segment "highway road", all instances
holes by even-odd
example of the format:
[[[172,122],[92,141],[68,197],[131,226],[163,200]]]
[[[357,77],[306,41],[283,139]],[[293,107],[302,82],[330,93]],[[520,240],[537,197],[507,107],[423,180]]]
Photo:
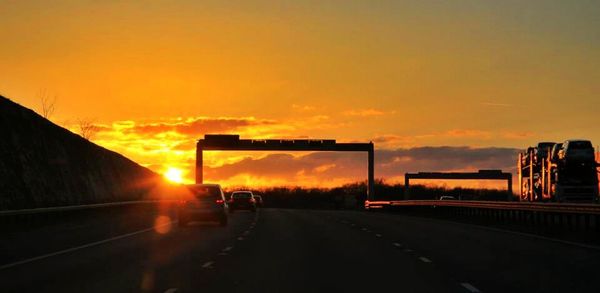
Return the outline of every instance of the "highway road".
[[[393,214],[373,213],[354,211],[333,211],[262,209],[255,213],[239,211],[233,214],[229,226],[224,228],[208,223],[198,223],[182,228],[177,227],[172,211],[143,215],[132,214],[39,228],[26,231],[5,233],[0,242],[0,292],[379,292],[391,290],[405,292],[600,292],[600,284],[597,280],[600,261],[600,248],[461,223]]]

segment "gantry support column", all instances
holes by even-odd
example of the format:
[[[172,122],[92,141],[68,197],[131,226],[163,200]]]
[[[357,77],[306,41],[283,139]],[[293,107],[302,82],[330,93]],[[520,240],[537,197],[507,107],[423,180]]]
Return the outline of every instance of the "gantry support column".
[[[374,146],[372,142],[369,144],[368,157],[368,185],[367,200],[374,200],[375,191],[374,174]]]
[[[195,180],[197,184],[202,184],[203,182],[203,149],[198,145],[196,149],[196,161],[195,176]]]
[[[507,177],[507,186],[508,196],[507,200],[510,201],[514,200],[513,199],[513,194],[512,173],[511,176]]]
[[[410,198],[410,193],[409,195],[410,189],[410,177],[407,172],[406,174],[405,172],[404,189],[404,199],[407,200]]]

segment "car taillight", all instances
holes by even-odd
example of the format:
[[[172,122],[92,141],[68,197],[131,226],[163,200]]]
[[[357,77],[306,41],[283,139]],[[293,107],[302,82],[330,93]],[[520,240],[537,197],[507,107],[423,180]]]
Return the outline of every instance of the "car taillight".
[[[217,199],[216,202],[218,204],[223,204],[224,202],[225,201],[221,199]]]

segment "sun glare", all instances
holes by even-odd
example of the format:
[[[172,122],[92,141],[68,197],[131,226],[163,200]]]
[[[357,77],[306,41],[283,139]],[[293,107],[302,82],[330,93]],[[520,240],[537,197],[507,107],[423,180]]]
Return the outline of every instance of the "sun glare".
[[[182,170],[173,167],[169,167],[165,173],[164,172],[164,177],[169,181],[176,183],[183,183]]]

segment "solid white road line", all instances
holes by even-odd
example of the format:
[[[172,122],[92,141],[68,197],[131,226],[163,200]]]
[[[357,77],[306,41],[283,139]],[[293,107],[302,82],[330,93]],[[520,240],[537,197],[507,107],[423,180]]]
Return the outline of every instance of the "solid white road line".
[[[204,263],[202,266],[202,268],[212,268],[212,267],[214,263],[213,261],[211,261]]]
[[[376,237],[380,238],[383,236],[380,234],[375,234]]]
[[[395,242],[392,244],[396,247],[402,247],[402,244]]]
[[[55,256],[79,250],[86,248],[95,246],[117,240],[136,235],[151,231],[158,227],[166,226],[175,223],[175,221],[171,222],[145,229],[125,234],[98,241],[86,244],[79,246],[66,249],[43,255],[12,263],[0,266],[0,270],[6,269],[20,265]]]
[[[171,288],[167,290],[163,293],[175,293],[177,292],[177,288]]]
[[[464,282],[466,283],[461,283],[462,286],[468,290],[473,293],[479,293],[482,292],[475,287],[469,283]]]
[[[419,257],[419,259],[423,262],[427,263],[431,263],[432,261],[429,259],[425,257]]]
[[[233,249],[233,247],[231,246],[229,246],[225,248],[221,251],[227,252]]]

